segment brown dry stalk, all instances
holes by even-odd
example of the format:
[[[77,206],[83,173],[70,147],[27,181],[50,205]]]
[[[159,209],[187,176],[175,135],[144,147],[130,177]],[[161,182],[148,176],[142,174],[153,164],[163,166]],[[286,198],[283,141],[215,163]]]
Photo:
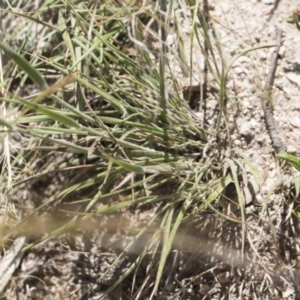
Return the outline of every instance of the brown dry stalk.
[[[263,95],[260,97],[262,104],[262,106],[264,113],[266,125],[275,150],[277,153],[281,153],[285,152],[285,148],[283,143],[276,129],[274,120],[273,115],[273,111],[271,103],[272,103],[271,98],[271,94],[272,88],[274,81],[278,58],[279,51],[281,44],[282,31],[277,28],[277,46],[272,56],[270,65],[270,69],[268,75],[267,82],[266,82]]]

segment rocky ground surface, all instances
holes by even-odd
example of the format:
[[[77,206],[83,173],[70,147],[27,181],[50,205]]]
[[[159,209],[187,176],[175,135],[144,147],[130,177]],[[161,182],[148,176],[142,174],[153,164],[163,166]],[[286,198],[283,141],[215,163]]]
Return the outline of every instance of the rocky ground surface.
[[[262,91],[269,67],[269,60],[275,48],[259,49],[237,59],[230,70],[228,84],[229,95],[237,97],[229,98],[227,119],[231,138],[232,146],[242,150],[245,155],[258,171],[260,184],[255,184],[250,175],[243,181],[245,194],[250,193],[247,199],[246,213],[247,227],[245,249],[244,255],[241,250],[243,225],[221,219],[213,213],[200,217],[191,228],[186,228],[180,232],[168,265],[176,263],[171,276],[155,299],[300,299],[300,262],[298,258],[300,251],[299,237],[300,229],[296,219],[291,214],[291,210],[298,207],[298,192],[293,190],[294,173],[292,169],[281,165],[276,157],[266,125],[259,95]],[[9,288],[1,299],[98,299],[119,277],[128,268],[147,241],[147,234],[132,245],[126,255],[107,276],[106,280],[96,281],[99,277],[122,251],[134,234],[134,228],[154,213],[155,207],[150,213],[142,209],[131,212],[121,212],[117,215],[92,220],[87,224],[81,224],[83,229],[66,235],[59,240],[47,242],[37,246],[25,254]],[[300,77],[300,33],[295,27],[283,21],[298,4],[293,0],[277,1],[278,7],[273,11],[275,0],[255,0],[243,1],[224,0],[210,2],[210,13],[215,21],[215,29],[218,34],[228,64],[245,50],[259,46],[276,44],[276,28],[283,30],[283,38],[273,92],[274,116],[278,131],[288,152],[299,156],[300,132],[300,104],[299,99]],[[131,299],[132,275],[109,295],[102,299]],[[145,266],[140,267],[138,274],[135,274],[135,284],[142,285]],[[203,73],[201,58],[196,58],[195,75]],[[218,102],[212,93],[208,105],[212,111]],[[176,79],[183,86],[187,85],[185,77]],[[232,204],[231,212],[233,217],[239,215]],[[148,299],[149,295],[143,295],[141,299]],[[253,184],[249,192],[249,182]],[[195,78],[195,85],[200,84]]]

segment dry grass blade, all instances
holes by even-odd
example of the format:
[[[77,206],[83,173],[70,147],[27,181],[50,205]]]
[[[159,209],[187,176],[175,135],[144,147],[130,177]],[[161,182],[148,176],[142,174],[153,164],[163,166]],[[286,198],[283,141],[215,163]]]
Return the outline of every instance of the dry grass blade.
[[[0,266],[0,272],[1,276],[0,283],[0,293],[2,294],[4,290],[7,286],[11,279],[11,278],[16,271],[20,264],[24,253],[22,250],[26,241],[26,237],[18,237],[13,243],[10,248],[9,248],[1,259]]]

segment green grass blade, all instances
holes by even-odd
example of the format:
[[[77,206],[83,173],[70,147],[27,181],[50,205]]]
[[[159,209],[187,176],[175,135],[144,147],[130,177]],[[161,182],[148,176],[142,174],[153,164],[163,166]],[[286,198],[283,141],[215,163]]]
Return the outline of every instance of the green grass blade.
[[[21,104],[42,114],[48,117],[52,120],[58,121],[59,123],[72,127],[76,128],[80,128],[80,125],[74,120],[63,113],[63,111],[56,110],[42,105],[37,104],[21,99],[16,99],[16,102]]]
[[[137,174],[144,174],[145,172],[143,168],[143,167],[130,163],[127,162],[123,160],[115,158],[109,155],[102,150],[98,146],[97,150],[106,158],[110,161],[119,166],[125,170],[130,171],[128,172],[133,172]]]
[[[244,257],[245,236],[246,234],[245,211],[244,198],[240,189],[237,171],[237,167],[236,166],[232,160],[230,160],[229,165],[230,163],[231,174],[232,172],[233,180],[235,185],[238,198],[238,200],[240,207],[242,222],[242,257]]]
[[[26,73],[27,73],[30,78],[43,90],[48,88],[48,84],[47,83],[40,73],[28,62],[20,55],[13,50],[12,49],[1,42],[0,43],[0,48],[2,48],[7,55],[18,65],[20,69],[21,69]]]
[[[277,157],[278,157],[290,163],[295,168],[299,171],[300,171],[300,159],[292,155],[285,153],[279,153],[278,155],[277,153]]]

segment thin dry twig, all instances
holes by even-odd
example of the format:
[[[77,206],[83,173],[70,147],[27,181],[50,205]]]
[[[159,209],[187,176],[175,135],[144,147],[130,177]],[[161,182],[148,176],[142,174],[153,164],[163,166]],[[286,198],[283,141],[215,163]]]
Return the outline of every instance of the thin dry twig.
[[[263,95],[260,97],[262,104],[262,106],[264,113],[266,125],[275,150],[278,154],[279,153],[285,152],[285,148],[283,143],[278,133],[274,124],[273,111],[271,104],[272,103],[271,98],[271,94],[272,88],[274,81],[278,58],[279,50],[281,45],[282,39],[282,31],[277,28],[277,46],[274,53],[273,53],[270,65],[270,69],[268,75],[267,82],[266,82]]]

